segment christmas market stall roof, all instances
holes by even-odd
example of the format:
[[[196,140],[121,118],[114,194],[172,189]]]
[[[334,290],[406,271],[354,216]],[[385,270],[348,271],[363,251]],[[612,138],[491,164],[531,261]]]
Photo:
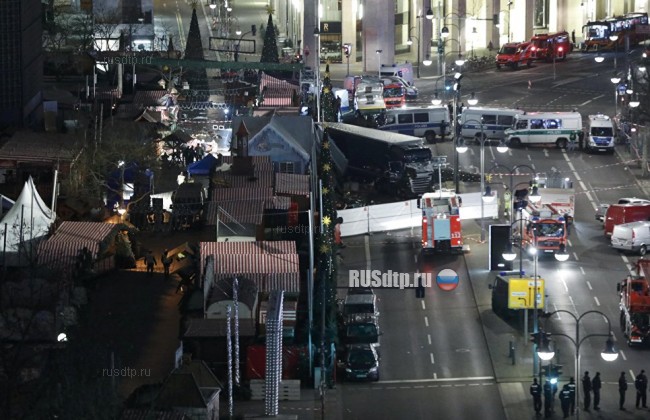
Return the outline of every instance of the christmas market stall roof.
[[[264,106],[289,106],[293,105],[293,101],[297,94],[299,87],[284,80],[275,78],[263,72],[261,77],[260,86],[260,92],[262,93]]]
[[[227,306],[234,307],[234,300],[233,289],[234,277],[228,278],[226,277],[216,281],[209,294],[208,300],[206,303],[206,317],[210,319],[223,318],[227,318]],[[239,315],[240,319],[246,318],[255,319],[257,315],[258,288],[254,281],[244,277],[237,277],[238,281],[238,287],[237,300],[239,304]]]
[[[27,251],[29,247],[24,246],[32,241],[42,238],[49,233],[51,225],[55,221],[56,217],[55,213],[48,207],[40,196],[34,184],[32,177],[30,176],[24,186],[19,196],[10,210],[4,216],[0,221],[0,225],[2,228],[2,235],[0,238],[4,250],[8,253],[17,253]],[[10,259],[11,263],[15,263],[14,259]],[[19,245],[23,243],[22,247]]]
[[[310,176],[306,175],[283,173],[275,173],[275,192],[280,195],[297,196],[309,196],[310,188]]]
[[[75,161],[82,151],[82,144],[83,134],[48,133],[25,130],[21,130],[16,132],[8,139],[0,145],[0,167],[5,168],[12,168],[17,167],[20,163],[57,164],[63,162],[68,164]]]

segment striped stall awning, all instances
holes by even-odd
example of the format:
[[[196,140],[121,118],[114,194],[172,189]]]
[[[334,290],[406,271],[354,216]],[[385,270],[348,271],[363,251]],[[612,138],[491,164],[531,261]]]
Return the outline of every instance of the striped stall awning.
[[[52,237],[48,241],[84,242],[92,242],[98,244],[106,239],[111,234],[115,231],[117,225],[108,223],[94,222],[84,222],[64,221],[57,229]],[[89,247],[90,251],[97,252],[99,251],[94,251]]]
[[[166,90],[140,90],[135,93],[133,99],[133,103],[148,106],[152,106],[161,105],[162,98],[168,93]]]
[[[67,280],[71,278],[76,266],[78,256],[85,246],[92,254],[95,259],[99,250],[99,243],[91,241],[53,241],[50,239],[40,244],[38,254],[38,261],[40,265],[46,266],[50,269],[60,272],[63,278]]]
[[[291,203],[291,197],[280,197],[276,196],[269,198],[265,199],[264,204],[264,209],[283,210],[289,210]]]
[[[264,293],[268,293],[274,290],[283,290],[290,293],[300,293],[300,278],[299,273],[218,273],[216,276],[216,280],[227,279],[236,276],[249,279],[255,282],[260,292]]]
[[[228,172],[224,173],[220,173],[213,178],[213,182],[218,186],[221,185],[227,188],[260,188],[273,187],[274,181],[274,174],[272,170],[268,171],[255,171],[252,176],[244,175],[233,175]]]
[[[213,201],[208,202],[205,211],[205,219],[208,226],[217,226],[217,213],[220,220],[224,223],[228,223],[237,222],[241,224],[245,223],[258,225],[262,223],[264,210],[264,199],[253,199],[253,200],[217,202]]]
[[[299,263],[297,254],[232,254],[230,255],[219,255],[215,256],[215,272],[220,273],[261,273],[265,274],[274,273],[299,273]],[[204,256],[202,254],[202,265],[205,264],[203,260]]]
[[[254,167],[254,172],[273,172],[273,167],[272,162],[269,156],[251,156]],[[223,162],[232,165],[234,160],[234,156],[222,156]]]
[[[200,249],[201,255],[208,255],[212,254],[217,255],[246,254],[293,254],[297,253],[295,241],[256,241],[254,242],[200,242]]]
[[[220,202],[225,201],[239,201],[255,199],[264,199],[272,197],[274,196],[273,189],[269,187],[252,187],[248,188],[213,188],[211,197],[212,201]]]
[[[298,196],[309,196],[310,188],[309,175],[305,175],[284,173],[275,173],[275,190],[276,194],[280,194]]]

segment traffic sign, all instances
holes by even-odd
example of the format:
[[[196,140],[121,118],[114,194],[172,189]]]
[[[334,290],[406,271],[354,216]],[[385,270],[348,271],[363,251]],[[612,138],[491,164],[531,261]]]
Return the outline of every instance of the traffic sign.
[[[535,280],[530,278],[514,278],[510,277],[508,283],[509,287],[508,294],[508,309],[535,309],[535,304],[533,299],[535,286]],[[544,307],[544,280],[537,278],[537,308],[539,309]]]
[[[458,285],[459,281],[459,277],[457,273],[453,270],[449,269],[444,269],[437,273],[436,280],[438,287],[442,290],[447,291],[451,291],[455,289]]]

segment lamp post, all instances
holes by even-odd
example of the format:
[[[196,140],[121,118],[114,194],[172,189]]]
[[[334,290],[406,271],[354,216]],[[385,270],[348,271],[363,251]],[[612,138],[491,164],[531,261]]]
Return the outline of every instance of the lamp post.
[[[316,58],[316,98],[317,122],[320,123],[321,121],[321,109],[320,98],[321,94],[320,83],[320,33],[319,28],[317,25],[314,29],[314,37],[316,37],[316,45],[317,49]]]
[[[512,224],[513,222],[512,217],[513,211],[513,207],[512,202],[515,198],[513,194],[514,194],[515,190],[514,180],[514,176],[518,174],[518,170],[521,168],[526,168],[531,171],[529,172],[535,175],[535,170],[530,166],[523,164],[517,165],[511,168],[507,166],[502,164],[497,163],[486,173],[490,174],[496,169],[500,167],[508,171],[505,175],[509,175],[509,188],[511,195],[512,201],[508,204],[510,208],[509,213],[509,223]],[[541,200],[541,196],[536,188],[533,188],[528,198],[531,202],[536,203]],[[507,145],[506,148],[504,151],[507,151]],[[532,178],[530,182],[532,183]],[[501,144],[498,146],[501,147]]]
[[[619,36],[617,34],[613,34],[609,36],[610,41],[614,42],[615,51],[614,58],[614,70],[616,73],[617,69],[617,65],[618,45],[618,40]]]
[[[417,42],[417,67],[416,74],[417,78],[420,78],[420,63],[421,65],[420,56],[420,48],[421,50],[420,40],[419,36],[414,36],[410,35],[410,31],[415,28],[412,27],[410,28],[409,29],[409,38],[407,42],[407,45],[411,46],[413,43],[411,38],[415,38]],[[418,33],[420,33],[420,23],[418,19]]]
[[[614,74],[610,80],[615,86],[615,117],[617,116],[618,112],[618,84],[620,83],[621,79],[615,72]]]
[[[508,9],[508,22],[507,29],[508,33],[507,34],[507,39],[509,43],[511,39],[511,33],[510,35],[511,30],[510,29],[511,11],[511,7],[513,3],[512,1],[508,1],[507,5]]]
[[[378,57],[378,77],[381,77],[381,58],[382,50],[377,48],[376,53]]]
[[[541,344],[537,354],[542,361],[550,361],[555,355],[555,351],[550,348],[548,344],[543,342],[552,336],[562,336],[567,338],[575,347],[575,363],[574,378],[576,378],[576,397],[579,402],[580,368],[580,348],[583,342],[589,338],[598,336],[607,338],[604,349],[601,353],[601,357],[608,362],[614,362],[618,357],[618,352],[614,346],[613,335],[609,318],[602,312],[595,310],[587,311],[578,316],[569,311],[560,309],[550,313],[545,313],[539,316],[547,319],[555,314],[560,313],[567,314],[572,317],[575,322],[575,339],[564,333],[552,333],[536,332],[533,338]],[[580,322],[585,316],[592,314],[596,314],[602,316],[608,324],[608,333],[597,333],[589,334],[584,337],[580,338]],[[576,412],[576,419],[579,419],[580,416],[579,403]]]
[[[247,32],[242,34],[242,30],[238,27],[235,32],[235,34],[240,37],[239,38],[238,42],[235,47],[234,57],[234,61],[238,63],[238,59],[240,47],[241,42],[246,35],[251,34],[256,35],[256,25],[252,25],[251,30]]]
[[[464,122],[466,124],[478,124],[480,127],[480,161],[481,191],[482,196],[481,203],[481,235],[480,237],[481,243],[485,242],[484,209],[484,204],[492,202],[496,197],[492,194],[488,187],[485,186],[485,144],[488,140],[484,133],[484,124],[481,117],[481,121],[471,119]],[[458,141],[456,147],[456,151],[459,153],[464,153],[469,149],[464,144],[462,136]],[[500,144],[497,149],[499,153],[504,153],[508,150],[507,146]],[[477,101],[473,103],[472,105],[476,105]]]

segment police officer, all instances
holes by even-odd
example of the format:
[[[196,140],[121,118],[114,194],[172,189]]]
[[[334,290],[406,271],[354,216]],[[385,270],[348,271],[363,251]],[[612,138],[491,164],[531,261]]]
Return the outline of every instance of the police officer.
[[[569,389],[571,394],[570,405],[570,411],[571,415],[575,415],[575,407],[576,393],[576,389],[575,378],[571,377],[569,382],[567,385]]]
[[[568,384],[565,384],[560,394],[559,398],[561,403],[561,407],[564,415],[564,418],[568,418],[570,409],[571,392],[569,388]]]
[[[592,381],[592,388],[594,395],[594,408],[597,412],[598,411],[600,410],[599,406],[600,402],[600,390],[602,386],[601,382],[600,373],[598,371]]]
[[[551,417],[553,400],[553,391],[552,386],[549,380],[547,379],[544,384],[543,388],[544,396],[544,414],[545,418]]]
[[[624,406],[625,400],[625,395],[627,388],[627,383],[625,375],[625,372],[623,371],[620,376],[618,381],[619,385],[618,387],[619,391],[619,409],[623,411],[625,410]]]
[[[542,406],[542,400],[541,396],[542,392],[541,386],[538,383],[537,378],[535,378],[533,384],[531,384],[530,389],[530,394],[533,398],[534,408],[536,414],[539,414],[541,410]]]
[[[591,379],[589,376],[589,372],[585,370],[585,373],[582,379],[582,387],[584,394],[584,407],[585,411],[589,411],[591,400],[591,394],[592,384]]]
[[[641,370],[639,374],[635,379],[636,397],[636,407],[638,410],[640,402],[643,408],[647,408],[646,402],[647,396],[647,388],[648,382],[647,377],[644,370]]]

